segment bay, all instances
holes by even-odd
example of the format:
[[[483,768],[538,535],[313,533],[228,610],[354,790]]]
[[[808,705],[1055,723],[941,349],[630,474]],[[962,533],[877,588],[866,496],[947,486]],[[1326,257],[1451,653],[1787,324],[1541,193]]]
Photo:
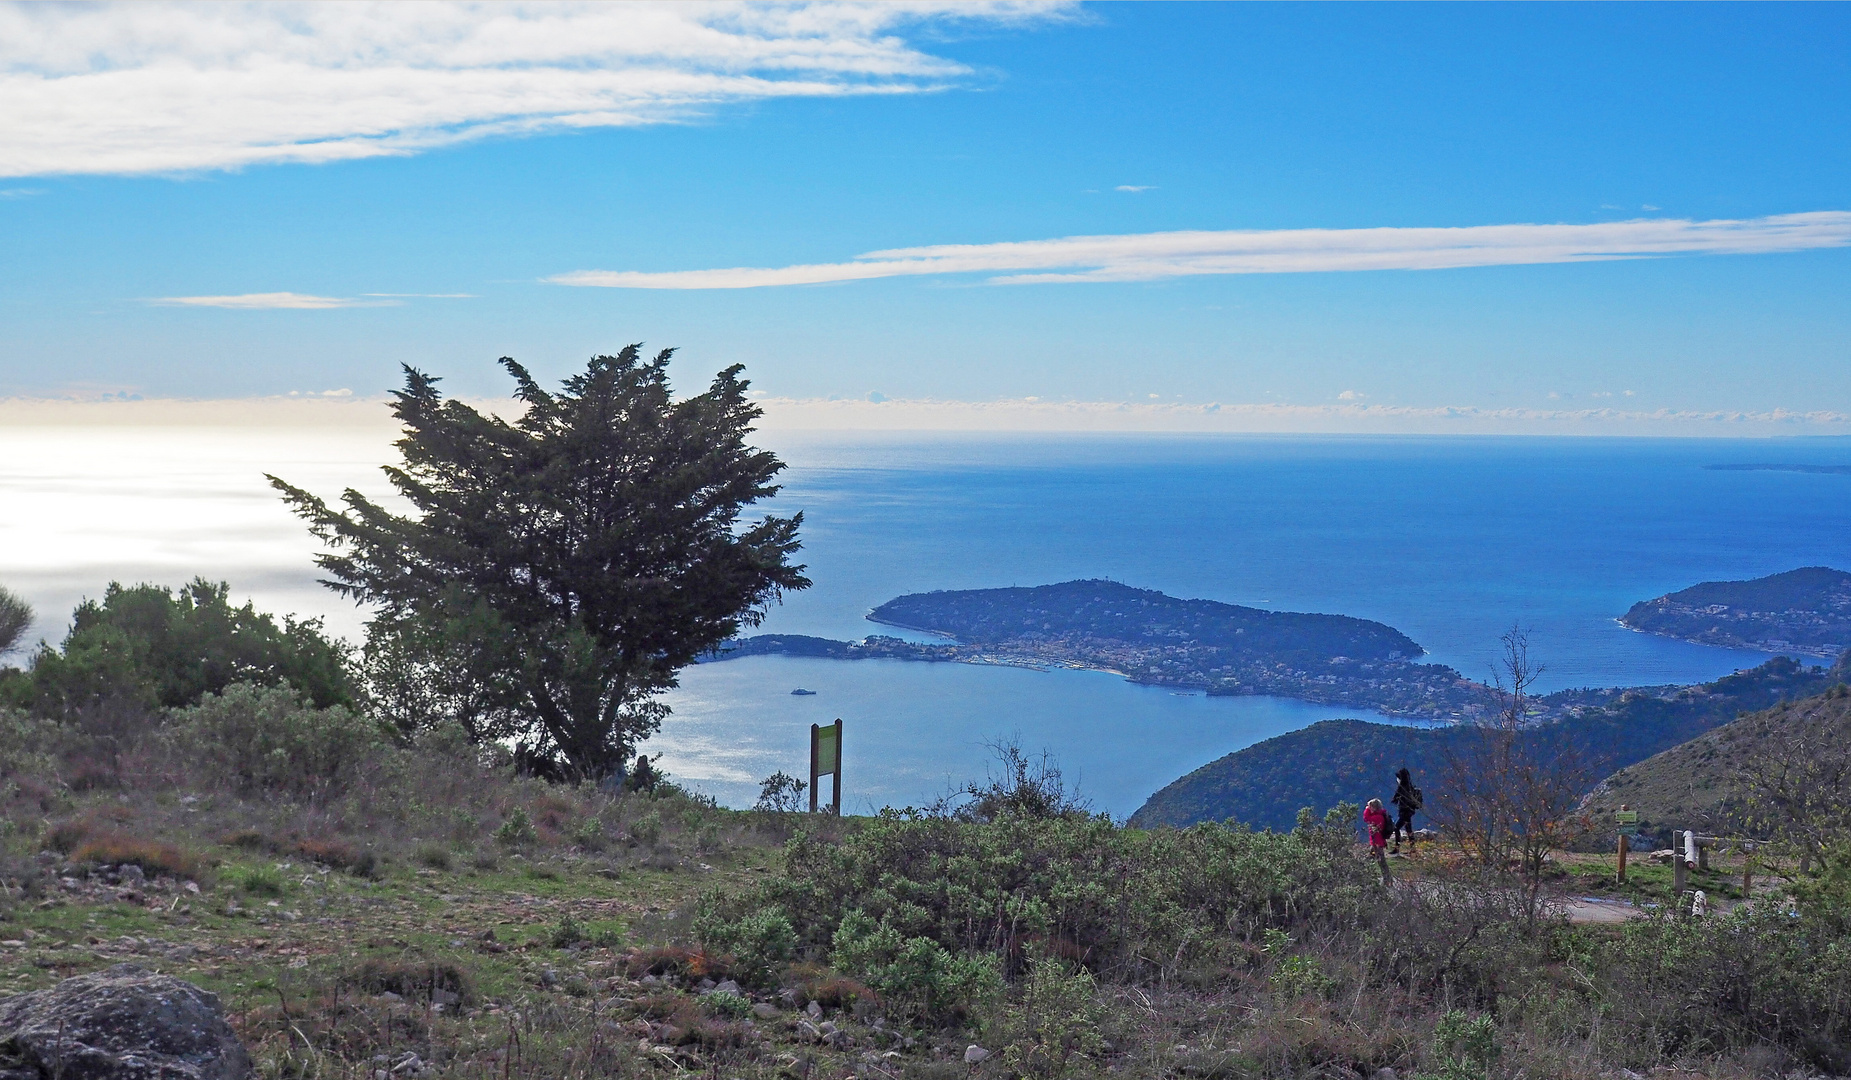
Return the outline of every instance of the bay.
[[[1851,440],[893,434],[768,431],[762,439],[791,463],[775,511],[806,513],[802,556],[816,585],[771,608],[760,630],[848,638],[893,631],[865,621],[867,611],[900,593],[1105,577],[1166,592],[1284,610],[1335,612],[1385,621],[1470,677],[1487,677],[1501,632],[1521,623],[1545,666],[1544,688],[1700,682],[1766,658],[1636,634],[1613,622],[1630,604],[1704,580],[1748,578],[1812,564],[1851,568],[1851,475],[1815,472],[1710,470],[1711,464],[1851,465]],[[1235,748],[1348,710],[1265,699],[1179,697],[1100,673],[765,658],[693,667],[667,699],[676,712],[646,748],[679,777],[735,806],[749,802],[764,774],[802,771],[810,721],[846,720],[849,809],[919,803],[984,770],[986,742],[1018,735],[1027,750],[1050,749],[1102,809],[1129,814],[1154,787]],[[113,580],[181,584],[196,574],[227,581],[261,608],[325,616],[334,631],[357,638],[365,615],[315,584],[314,543],[263,482],[270,471],[330,497],[349,484],[379,494],[391,432],[371,429],[16,426],[0,432],[0,582],[30,597],[42,615],[34,635],[57,641],[73,604]]]

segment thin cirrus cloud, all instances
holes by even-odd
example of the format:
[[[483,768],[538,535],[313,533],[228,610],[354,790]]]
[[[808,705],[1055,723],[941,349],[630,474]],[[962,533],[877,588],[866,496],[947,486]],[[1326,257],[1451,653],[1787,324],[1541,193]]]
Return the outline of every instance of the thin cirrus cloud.
[[[398,300],[374,300],[323,296],[290,292],[273,292],[227,295],[208,295],[154,298],[150,303],[165,306],[201,307],[249,310],[317,310],[359,307],[397,306]]]
[[[874,251],[840,263],[657,272],[590,270],[561,273],[545,280],[561,285],[651,289],[735,289],[842,282],[901,276],[987,274],[992,284],[1015,284],[1146,281],[1201,275],[1436,269],[1601,261],[1686,255],[1765,254],[1851,245],[1851,211],[1820,211],[1736,220],[1638,220],[1591,224],[1513,224],[1464,227],[1186,231],[966,245],[942,245]]]
[[[0,4],[0,176],[163,173],[228,169],[267,163],[319,163],[397,155],[482,137],[675,122],[723,105],[776,98],[919,93],[956,85],[974,76],[968,67],[917,49],[900,35],[958,22],[1025,23],[1065,16],[1065,3],[994,2],[968,4],[925,0],[902,4],[573,3],[491,5],[465,2],[316,4]]]

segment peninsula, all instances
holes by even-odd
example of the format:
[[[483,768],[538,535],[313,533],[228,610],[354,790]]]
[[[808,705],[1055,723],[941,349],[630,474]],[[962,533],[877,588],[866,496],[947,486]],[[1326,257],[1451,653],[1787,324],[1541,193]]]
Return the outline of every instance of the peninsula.
[[[1752,580],[1706,582],[1635,605],[1618,621],[1629,628],[1698,643],[1766,652],[1832,658],[1851,648],[1851,573],[1826,567],[1807,567]]]
[[[1271,611],[1201,599],[1183,599],[1106,580],[1079,580],[1046,586],[934,592],[905,595],[883,604],[867,616],[874,622],[946,636],[946,643],[918,643],[876,634],[856,643],[796,635],[765,635],[739,640],[711,660],[770,654],[851,659],[893,659],[1095,669],[1115,672],[1135,682],[1224,695],[1273,695],[1374,710],[1400,717],[1459,720],[1481,715],[1490,706],[1486,688],[1446,666],[1419,663],[1422,647],[1385,623],[1345,616]]]

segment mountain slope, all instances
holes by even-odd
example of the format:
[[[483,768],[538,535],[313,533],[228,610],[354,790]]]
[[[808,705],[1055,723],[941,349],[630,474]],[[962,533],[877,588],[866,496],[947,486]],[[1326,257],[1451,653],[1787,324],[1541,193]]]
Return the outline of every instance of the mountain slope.
[[[1735,798],[1735,778],[1739,770],[1756,759],[1770,756],[1786,738],[1801,735],[1840,745],[1851,739],[1851,696],[1842,684],[1822,694],[1752,713],[1611,774],[1591,793],[1586,806],[1599,819],[1609,819],[1622,803],[1639,812],[1642,831],[1694,829],[1738,834],[1744,827]]]
[[[1262,742],[1207,764],[1156,792],[1130,820],[1137,827],[1178,826],[1232,818],[1256,827],[1290,828],[1301,806],[1321,810],[1342,801],[1358,803],[1392,794],[1394,769],[1407,764],[1431,802],[1448,747],[1456,745],[1464,733],[1459,727],[1415,728],[1334,719]],[[1587,707],[1555,723],[1565,726],[1586,755],[1591,776],[1602,776],[1685,742],[1748,711],[1816,694],[1843,678],[1845,660],[1830,672],[1780,656],[1754,668],[1701,685],[1659,694],[1625,691],[1609,704]]]

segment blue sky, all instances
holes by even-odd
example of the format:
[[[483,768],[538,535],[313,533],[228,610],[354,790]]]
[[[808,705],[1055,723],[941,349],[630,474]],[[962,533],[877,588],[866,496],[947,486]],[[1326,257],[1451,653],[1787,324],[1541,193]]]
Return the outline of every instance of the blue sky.
[[[1306,426],[1340,428],[1365,409],[1816,414],[1804,430],[1851,430],[1851,8],[1834,5],[1148,5],[1049,8],[857,9],[559,9],[555,18],[500,12],[403,18],[382,7],[345,22],[295,9],[7,9],[0,20],[0,193],[0,396],[230,398],[341,390],[372,398],[396,385],[401,361],[443,374],[455,393],[503,394],[493,358],[511,353],[550,377],[632,340],[680,347],[684,386],[736,360],[772,398],[1274,405],[1303,410]],[[1106,255],[1041,248],[926,254],[929,273],[746,288],[663,287],[854,276],[868,252],[1111,236]],[[1431,234],[1345,231],[1471,228],[1472,262],[1433,254]],[[1211,233],[1179,263],[1158,233]],[[1389,265],[1442,269],[1348,269],[1379,243]],[[773,271],[756,278],[659,276],[734,268]],[[1309,272],[1293,272],[1279,245],[1310,247]],[[1531,235],[1489,227],[1568,226]]]

